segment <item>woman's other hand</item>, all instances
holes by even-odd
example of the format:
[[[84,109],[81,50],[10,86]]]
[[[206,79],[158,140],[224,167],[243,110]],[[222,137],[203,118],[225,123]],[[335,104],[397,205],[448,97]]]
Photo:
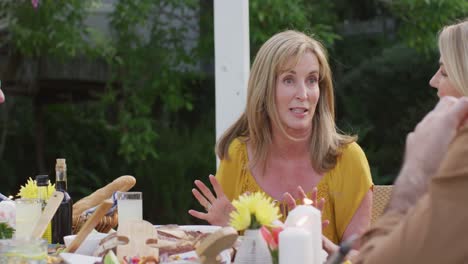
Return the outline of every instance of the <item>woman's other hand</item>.
[[[304,191],[301,186],[298,186],[297,189],[297,199],[296,199],[288,192],[287,191],[284,195],[284,201],[285,201],[287,205],[289,210],[295,209],[296,205],[297,207],[296,200],[304,201],[304,199],[308,199],[312,200],[312,205],[321,211],[322,211],[323,207],[324,207],[325,199],[323,198],[318,199],[317,196],[318,191],[316,187],[313,188],[310,199]]]
[[[325,199],[323,198],[318,199],[317,195],[318,191],[317,187],[314,187],[311,194],[310,198],[308,197],[301,186],[297,186],[297,192],[298,196],[296,200],[288,191],[284,195],[284,201],[285,201],[289,211],[293,209],[297,206],[296,201],[297,200],[304,201],[304,199],[308,199],[312,200],[312,205],[322,212],[325,203]],[[330,222],[328,221],[330,220],[323,220],[322,224],[322,228],[324,228],[328,226]]]
[[[206,221],[212,225],[225,226],[229,225],[229,215],[235,208],[225,195],[220,185],[214,176],[210,174],[209,178],[210,182],[214,190],[215,196],[211,191],[204,183],[198,180],[194,181],[197,188],[192,189],[193,194],[198,201],[205,209],[207,213],[200,212],[192,209],[188,211],[189,214],[195,217]]]

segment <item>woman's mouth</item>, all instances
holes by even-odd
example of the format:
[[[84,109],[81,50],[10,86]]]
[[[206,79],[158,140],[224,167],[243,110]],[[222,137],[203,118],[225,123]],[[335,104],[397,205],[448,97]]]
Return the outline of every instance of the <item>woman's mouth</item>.
[[[298,108],[289,108],[289,110],[296,116],[301,117],[305,116],[308,112],[308,109],[307,108],[303,108],[302,107]]]

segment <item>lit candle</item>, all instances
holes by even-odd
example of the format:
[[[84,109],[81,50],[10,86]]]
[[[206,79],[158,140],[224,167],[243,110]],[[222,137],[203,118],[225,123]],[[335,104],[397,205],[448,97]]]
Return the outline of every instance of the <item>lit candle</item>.
[[[288,227],[279,233],[279,264],[308,264],[317,263],[319,262],[314,262],[314,258],[312,248],[312,238],[309,233],[302,228],[294,227]]]
[[[289,212],[288,216],[285,223],[286,228],[291,227],[296,227],[301,228],[308,233],[311,238],[311,246],[309,250],[313,253],[313,262],[309,263],[320,263],[322,252],[322,239],[321,216],[321,212],[313,206],[307,204],[311,202],[309,199],[305,199],[306,205],[300,205],[295,208]]]

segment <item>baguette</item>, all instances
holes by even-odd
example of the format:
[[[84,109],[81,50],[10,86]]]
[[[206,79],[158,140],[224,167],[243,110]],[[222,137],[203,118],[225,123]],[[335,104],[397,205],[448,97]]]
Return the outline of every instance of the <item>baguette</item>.
[[[125,175],[126,176],[121,176],[105,186],[97,190],[91,194],[85,197],[74,203],[73,208],[73,218],[75,219],[79,217],[83,212],[90,208],[97,206],[105,200],[110,198],[114,192],[119,191],[125,192],[129,190],[136,184],[136,180],[133,176]]]

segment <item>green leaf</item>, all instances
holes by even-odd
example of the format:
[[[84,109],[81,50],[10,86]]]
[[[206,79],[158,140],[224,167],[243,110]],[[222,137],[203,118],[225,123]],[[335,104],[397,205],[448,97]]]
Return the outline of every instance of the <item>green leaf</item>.
[[[15,230],[6,223],[0,223],[0,239],[9,239],[13,237],[13,234]]]

